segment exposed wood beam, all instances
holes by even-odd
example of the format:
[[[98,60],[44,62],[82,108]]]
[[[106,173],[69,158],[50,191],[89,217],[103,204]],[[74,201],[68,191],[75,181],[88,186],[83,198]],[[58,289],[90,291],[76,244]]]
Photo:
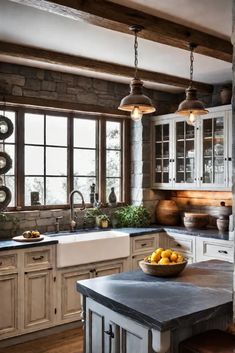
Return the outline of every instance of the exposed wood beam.
[[[57,110],[69,112],[77,112],[82,113],[86,112],[87,114],[105,116],[111,116],[129,119],[131,117],[125,113],[127,112],[119,111],[118,109],[110,108],[104,106],[88,104],[68,102],[64,101],[40,98],[7,95],[5,96],[0,96],[0,105],[5,104],[15,106],[24,106],[34,108],[45,108],[53,110]]]
[[[144,30],[140,33],[139,37],[171,46],[188,50],[189,41],[198,44],[196,51],[197,53],[212,57],[232,63],[232,46],[231,42],[189,27],[185,26],[133,9],[103,0],[25,0],[10,0],[15,2],[31,6],[50,12],[78,20],[82,20],[95,25],[121,32],[130,34],[128,27],[136,23],[143,26]]]
[[[4,55],[40,62],[49,63],[55,65],[59,65],[96,72],[131,78],[134,73],[134,69],[131,67],[105,62],[83,57],[65,54],[57,52],[45,50],[33,47],[29,47],[0,41],[0,55]],[[182,78],[170,75],[144,70],[139,70],[139,74],[142,79],[151,82],[186,88],[189,84],[189,80]],[[194,86],[199,90],[205,92],[212,92],[214,86],[199,82],[194,82]]]

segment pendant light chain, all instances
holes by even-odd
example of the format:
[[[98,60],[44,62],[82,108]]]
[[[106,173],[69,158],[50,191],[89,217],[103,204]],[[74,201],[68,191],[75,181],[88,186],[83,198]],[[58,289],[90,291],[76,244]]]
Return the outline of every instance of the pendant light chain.
[[[138,64],[138,44],[137,35],[138,31],[136,29],[135,32],[135,36],[134,45],[135,61],[134,59],[135,73],[134,78],[137,78]]]
[[[190,45],[190,85],[188,86],[192,87],[193,85],[193,70],[194,54],[194,46],[192,45]]]

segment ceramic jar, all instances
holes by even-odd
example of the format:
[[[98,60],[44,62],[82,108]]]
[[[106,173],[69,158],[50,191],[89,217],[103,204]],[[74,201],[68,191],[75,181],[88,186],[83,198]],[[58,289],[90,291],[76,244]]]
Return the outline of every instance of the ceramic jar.
[[[156,207],[156,217],[157,221],[159,224],[173,226],[179,224],[180,218],[180,212],[178,207],[175,201],[173,200],[159,200],[159,201]]]

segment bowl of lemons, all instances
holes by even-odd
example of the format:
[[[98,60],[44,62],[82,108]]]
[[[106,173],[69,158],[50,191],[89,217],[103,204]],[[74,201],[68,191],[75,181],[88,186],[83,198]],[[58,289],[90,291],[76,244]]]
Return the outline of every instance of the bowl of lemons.
[[[139,265],[143,272],[150,275],[162,277],[166,277],[175,276],[182,272],[187,264],[187,259],[180,253],[174,250],[169,249],[157,248],[152,254],[148,256],[142,261],[140,261]]]

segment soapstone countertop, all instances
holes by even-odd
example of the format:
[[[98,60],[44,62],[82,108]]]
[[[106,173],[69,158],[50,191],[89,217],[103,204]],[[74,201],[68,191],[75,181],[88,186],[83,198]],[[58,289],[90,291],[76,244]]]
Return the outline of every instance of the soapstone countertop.
[[[89,297],[112,310],[132,319],[150,328],[154,328],[160,331],[172,330],[176,328],[186,327],[209,318],[212,319],[226,313],[232,316],[232,311],[233,307],[232,302],[233,266],[231,263],[217,260],[211,260],[188,265],[181,274],[176,277],[168,278],[163,278],[146,275],[140,270],[103,277],[79,281],[77,283],[77,290],[87,297]]]
[[[58,240],[45,236],[44,235],[44,239],[40,241],[32,242],[21,242],[15,241],[11,239],[5,240],[0,240],[0,251],[11,250],[24,248],[35,247],[51,245],[59,243],[58,242]]]

